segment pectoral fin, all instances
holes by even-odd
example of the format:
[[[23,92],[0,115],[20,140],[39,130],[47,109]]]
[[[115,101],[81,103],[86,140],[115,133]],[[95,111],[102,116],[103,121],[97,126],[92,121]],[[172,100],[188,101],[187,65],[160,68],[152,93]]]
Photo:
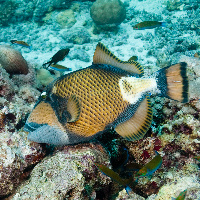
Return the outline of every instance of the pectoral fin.
[[[52,104],[53,107],[59,120],[63,125],[67,123],[68,122],[74,122],[78,120],[80,116],[81,111],[81,107],[80,103],[78,99],[75,95],[70,96],[69,99],[61,97],[56,95],[52,95],[52,98],[55,103]]]
[[[67,110],[70,114],[71,117],[70,118],[68,121],[69,122],[74,122],[78,120],[80,116],[81,110],[80,102],[79,102],[78,98],[74,95],[73,95],[68,99],[67,106]]]

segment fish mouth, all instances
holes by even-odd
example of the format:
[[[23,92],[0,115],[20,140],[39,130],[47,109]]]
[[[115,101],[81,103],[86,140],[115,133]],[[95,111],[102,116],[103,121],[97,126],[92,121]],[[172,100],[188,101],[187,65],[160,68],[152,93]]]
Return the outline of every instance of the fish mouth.
[[[62,146],[63,145],[69,144],[69,139],[68,134],[57,127],[50,126],[47,124],[40,124],[34,123],[30,122],[32,123],[26,123],[25,127],[24,125],[24,130],[30,133],[28,135],[28,140],[39,143],[44,143]]]

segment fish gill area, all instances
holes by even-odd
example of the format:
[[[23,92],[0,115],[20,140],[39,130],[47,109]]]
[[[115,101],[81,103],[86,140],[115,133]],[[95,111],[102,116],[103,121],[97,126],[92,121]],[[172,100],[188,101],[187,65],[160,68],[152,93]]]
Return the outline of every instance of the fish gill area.
[[[68,199],[87,200],[131,199],[138,200],[169,200],[173,197],[177,197],[183,191],[187,189],[186,200],[200,200],[200,163],[199,159],[200,153],[200,7],[199,0],[103,0],[72,0],[68,1],[64,0],[0,0],[0,26],[1,30],[0,39],[0,199],[7,200],[25,200],[29,199],[62,200]],[[43,64],[49,61],[52,56],[61,49],[67,48],[71,50],[68,54],[60,64],[74,71],[84,68],[92,64],[95,47],[98,42],[102,42],[120,59],[126,61],[133,56],[137,56],[139,63],[143,66],[146,78],[151,76],[158,70],[179,62],[186,62],[188,66],[187,70],[189,85],[189,102],[184,104],[176,101],[154,95],[151,96],[153,115],[152,123],[144,138],[133,142],[123,139],[117,135],[115,139],[106,146],[96,143],[87,143],[58,147],[46,144],[40,144],[27,140],[27,133],[23,129],[28,116],[46,86],[61,75],[71,73],[67,71],[63,72],[44,68]],[[135,163],[145,166],[155,155],[155,150],[162,156],[162,166],[153,173],[151,177],[143,177],[139,179],[133,191],[128,194],[124,188],[110,177],[100,172],[94,163],[105,165],[111,169],[115,166],[119,166],[118,173],[124,177],[135,176],[135,164],[131,169],[131,176],[128,167]],[[146,28],[139,30],[133,30],[134,25],[145,21],[158,21],[167,22],[165,27]],[[12,40],[24,41],[32,47],[28,48],[10,42]],[[125,146],[126,152],[120,145]]]

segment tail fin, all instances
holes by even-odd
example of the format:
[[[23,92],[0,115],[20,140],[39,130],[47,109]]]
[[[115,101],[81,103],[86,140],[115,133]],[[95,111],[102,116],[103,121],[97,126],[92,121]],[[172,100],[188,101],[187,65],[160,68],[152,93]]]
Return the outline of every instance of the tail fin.
[[[161,22],[161,26],[164,27],[168,26],[167,25],[167,22]]]
[[[188,102],[188,79],[186,73],[187,64],[184,62],[182,62],[168,67],[166,67],[158,71],[157,77],[157,82],[158,88],[161,92],[161,95],[167,97],[184,103]]]
[[[133,191],[132,190],[129,186],[126,186],[125,189],[128,195],[130,195],[128,194]]]

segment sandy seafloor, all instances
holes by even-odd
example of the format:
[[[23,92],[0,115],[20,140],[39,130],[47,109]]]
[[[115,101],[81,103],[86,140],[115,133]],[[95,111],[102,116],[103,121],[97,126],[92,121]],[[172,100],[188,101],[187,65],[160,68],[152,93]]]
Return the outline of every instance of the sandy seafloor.
[[[64,60],[58,63],[73,69],[72,71],[87,67],[92,64],[93,54],[96,46],[99,41],[109,48],[118,58],[125,61],[134,55],[138,56],[138,62],[144,67],[146,76],[148,76],[162,67],[178,62],[180,59],[193,59],[194,54],[200,51],[200,23],[199,19],[200,15],[194,12],[200,11],[200,7],[194,10],[190,9],[186,9],[188,5],[197,4],[198,1],[184,1],[174,10],[167,10],[167,2],[170,2],[165,0],[146,0],[142,1],[134,0],[122,0],[125,5],[127,15],[125,20],[116,29],[111,27],[111,31],[102,29],[95,33],[95,25],[90,16],[90,8],[93,2],[80,2],[76,1],[71,3],[72,5],[69,9],[76,7],[73,11],[76,22],[70,27],[61,26],[56,22],[55,17],[63,9],[52,11],[51,19],[47,20],[40,24],[31,20],[17,23],[11,23],[6,26],[1,26],[0,45],[7,44],[20,51],[26,61],[33,65],[34,68],[38,69],[42,68],[42,64],[47,62],[59,49],[67,47],[71,50]],[[148,200],[159,199],[169,199],[178,195],[183,190],[188,189],[188,192],[191,191],[188,199],[200,200],[200,183],[198,173],[198,163],[196,160],[193,167],[196,174],[191,174],[188,172],[185,176],[183,171],[177,171],[176,176],[171,172],[166,175],[168,179],[173,180],[170,184],[168,184],[159,191],[158,195],[154,194],[149,197]],[[140,30],[133,30],[132,26],[144,20],[155,20],[167,22],[166,27],[160,27],[152,29]],[[83,30],[84,35],[79,37],[86,38],[83,43],[68,40],[73,34],[77,34],[76,30]],[[31,45],[32,49],[25,48],[15,45],[11,45],[10,40],[13,39],[22,40]],[[199,100],[200,88],[200,82],[197,77],[197,84],[192,88],[195,88],[191,97]],[[128,196],[124,189],[116,199],[143,199],[138,196]],[[200,133],[198,128],[195,140],[198,144]],[[199,74],[200,66],[195,66],[196,74]],[[16,195],[13,199],[22,199],[20,195]],[[179,46],[178,50],[173,46],[176,42]],[[33,101],[30,106],[33,107],[34,103]],[[200,62],[195,60],[198,65]],[[194,64],[193,60],[189,61]]]

